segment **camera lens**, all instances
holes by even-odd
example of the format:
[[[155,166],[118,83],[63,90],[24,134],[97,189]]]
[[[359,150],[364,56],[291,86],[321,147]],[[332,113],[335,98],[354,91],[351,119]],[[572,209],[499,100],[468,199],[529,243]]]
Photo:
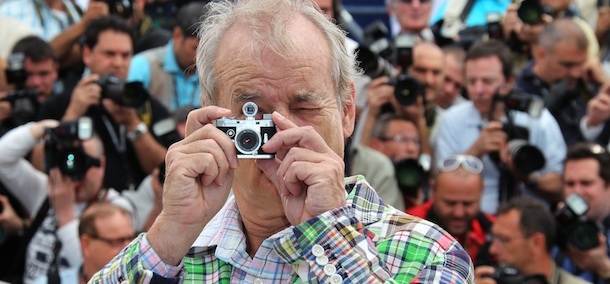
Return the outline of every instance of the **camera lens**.
[[[57,161],[61,172],[65,175],[76,179],[80,179],[84,173],[85,169],[85,158],[84,153],[77,149],[67,148],[69,149],[64,149],[59,152],[57,157],[59,160]]]
[[[235,139],[236,146],[242,153],[249,154],[258,150],[261,141],[259,136],[254,130],[247,129],[238,133]]]
[[[599,231],[598,227],[594,223],[590,221],[580,222],[575,225],[570,235],[569,241],[575,247],[581,250],[586,250],[591,249],[598,246],[598,235]]]

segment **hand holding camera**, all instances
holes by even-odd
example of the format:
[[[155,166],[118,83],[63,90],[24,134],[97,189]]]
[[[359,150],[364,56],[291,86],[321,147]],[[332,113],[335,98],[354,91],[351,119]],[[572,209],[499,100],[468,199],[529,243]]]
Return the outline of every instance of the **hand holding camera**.
[[[596,96],[590,100],[587,104],[586,123],[587,127],[594,127],[606,121],[610,118],[610,84],[605,84],[600,90]]]
[[[503,123],[496,121],[492,121],[483,127],[483,128],[479,137],[471,147],[468,151],[468,154],[478,157],[481,157],[486,154],[493,152],[499,151],[504,148],[507,141],[507,134],[503,130]]]
[[[92,21],[99,18],[110,15],[109,14],[109,8],[108,4],[102,1],[89,1],[86,12],[83,14],[82,21],[85,25]]]
[[[101,87],[96,83],[100,78],[100,76],[96,74],[92,74],[85,77],[79,81],[72,93],[69,105],[63,117],[64,120],[74,120],[84,115],[90,106],[99,104],[101,96]]]

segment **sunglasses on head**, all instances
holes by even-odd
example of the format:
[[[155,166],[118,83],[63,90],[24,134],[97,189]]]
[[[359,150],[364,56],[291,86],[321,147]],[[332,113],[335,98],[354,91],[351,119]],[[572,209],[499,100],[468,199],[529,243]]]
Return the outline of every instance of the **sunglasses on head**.
[[[469,155],[450,155],[440,161],[437,165],[438,170],[441,172],[447,172],[454,171],[461,167],[470,172],[476,174],[480,174],[483,170],[483,162],[479,158]]]

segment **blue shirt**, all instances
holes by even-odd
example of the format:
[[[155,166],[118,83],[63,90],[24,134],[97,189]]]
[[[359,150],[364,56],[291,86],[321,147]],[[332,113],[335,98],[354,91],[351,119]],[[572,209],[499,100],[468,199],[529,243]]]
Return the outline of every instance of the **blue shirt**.
[[[172,100],[171,111],[184,106],[201,107],[200,90],[198,76],[194,74],[187,76],[180,67],[173,51],[174,42],[171,39],[166,46],[166,51],[163,60],[163,70],[167,73],[172,74],[175,91],[172,95]],[[140,81],[145,88],[149,88],[151,83],[152,75],[149,61],[143,55],[139,54],[132,58],[127,81]]]

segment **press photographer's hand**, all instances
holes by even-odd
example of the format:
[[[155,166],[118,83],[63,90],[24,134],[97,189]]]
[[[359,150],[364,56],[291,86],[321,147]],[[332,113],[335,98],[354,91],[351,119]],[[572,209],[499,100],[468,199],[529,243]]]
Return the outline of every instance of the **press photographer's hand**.
[[[178,264],[203,228],[222,207],[227,199],[231,189],[234,171],[238,164],[235,146],[232,140],[224,133],[212,125],[212,121],[223,116],[231,116],[231,110],[218,107],[206,107],[192,111],[188,114],[185,138],[169,147],[166,157],[166,177],[163,193],[163,210],[150,230],[148,238],[151,244],[166,263]],[[175,232],[172,236],[166,235],[168,231]]]
[[[479,137],[471,147],[468,151],[468,154],[478,157],[480,157],[490,152],[499,151],[503,148],[506,143],[507,139],[507,135],[502,129],[502,122],[492,121],[483,128]]]
[[[96,82],[101,78],[96,74],[92,74],[80,80],[72,92],[69,105],[62,120],[74,120],[84,115],[90,106],[99,104],[101,96],[101,88]]]
[[[276,158],[267,160],[256,160],[257,164],[278,189],[287,219],[293,225],[299,224],[323,213],[346,205],[346,192],[344,186],[344,164],[342,158],[335,153],[313,127],[309,126],[300,127],[278,113],[274,111],[273,120],[279,131],[262,147],[265,152],[276,153]]]
[[[580,269],[586,271],[590,271],[594,272],[598,275],[603,277],[607,277],[610,273],[610,260],[607,253],[606,237],[602,234],[599,234],[598,237],[600,245],[591,249],[587,250],[580,250],[569,244],[568,245],[568,255],[574,264]]]

